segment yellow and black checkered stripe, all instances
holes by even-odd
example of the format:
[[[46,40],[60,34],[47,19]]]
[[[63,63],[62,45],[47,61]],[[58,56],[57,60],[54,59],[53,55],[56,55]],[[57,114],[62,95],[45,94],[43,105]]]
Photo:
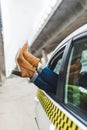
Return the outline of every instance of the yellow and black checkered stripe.
[[[64,112],[59,109],[58,110],[58,106],[57,108],[50,99],[40,90],[38,90],[37,96],[40,102],[48,117],[52,123],[56,126],[56,130],[82,130],[70,119],[68,118],[70,117],[68,117],[63,113]]]

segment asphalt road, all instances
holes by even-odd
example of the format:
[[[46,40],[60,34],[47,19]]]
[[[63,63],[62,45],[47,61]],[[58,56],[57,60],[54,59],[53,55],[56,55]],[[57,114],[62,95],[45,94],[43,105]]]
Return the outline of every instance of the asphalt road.
[[[31,83],[29,83],[29,81],[27,79],[15,77],[12,77],[8,79],[3,83],[2,88],[0,85],[0,130],[38,130],[34,117],[35,116],[34,113],[34,98],[36,95],[37,88]]]

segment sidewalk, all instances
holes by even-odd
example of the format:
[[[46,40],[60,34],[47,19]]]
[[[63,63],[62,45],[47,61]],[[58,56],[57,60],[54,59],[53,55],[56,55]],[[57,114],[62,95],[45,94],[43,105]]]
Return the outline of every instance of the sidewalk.
[[[15,78],[10,78],[6,80],[2,87],[0,87],[0,130],[38,130],[34,117],[34,98],[36,94],[37,88],[31,83],[29,83],[27,79],[20,78],[14,77]]]

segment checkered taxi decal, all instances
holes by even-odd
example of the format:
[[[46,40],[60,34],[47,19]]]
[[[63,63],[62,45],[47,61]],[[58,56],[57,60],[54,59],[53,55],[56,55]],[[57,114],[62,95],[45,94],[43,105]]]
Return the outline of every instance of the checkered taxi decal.
[[[48,117],[52,123],[56,126],[56,130],[81,130],[70,118],[69,120],[69,116],[68,118],[59,108],[58,110],[58,106],[57,108],[48,97],[40,90],[38,90],[37,96],[40,102]]]

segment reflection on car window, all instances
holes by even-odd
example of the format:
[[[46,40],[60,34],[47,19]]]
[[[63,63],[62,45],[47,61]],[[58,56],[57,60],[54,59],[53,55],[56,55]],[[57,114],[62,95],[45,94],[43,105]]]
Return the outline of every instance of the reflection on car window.
[[[61,66],[62,58],[64,52],[65,46],[64,47],[60,49],[61,50],[57,52],[59,53],[56,53],[48,66],[49,68],[53,70],[56,74],[59,74]]]
[[[87,72],[87,50],[83,50],[82,53],[81,64],[82,62],[82,70],[80,71],[85,72]]]
[[[67,71],[66,86],[65,99],[65,103],[69,104],[75,107],[76,108],[81,112],[85,113],[86,117],[87,115],[87,38],[84,38],[77,41],[74,41],[72,50],[69,62]]]
[[[58,74],[59,74],[61,63],[61,59],[59,59],[54,69],[54,72]]]

